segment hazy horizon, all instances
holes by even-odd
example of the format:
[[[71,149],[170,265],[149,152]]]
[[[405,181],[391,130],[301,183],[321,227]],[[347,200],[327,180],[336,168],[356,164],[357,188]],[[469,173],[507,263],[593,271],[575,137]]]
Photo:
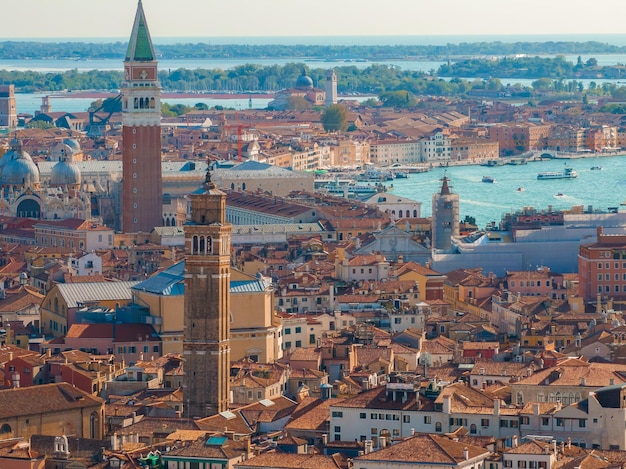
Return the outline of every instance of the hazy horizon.
[[[542,35],[556,38],[560,36],[578,37],[588,35],[621,35],[624,30],[622,17],[623,3],[616,0],[604,0],[601,11],[594,17],[594,10],[584,10],[565,0],[544,1],[540,0],[527,0],[522,4],[504,4],[499,0],[442,0],[438,2],[416,2],[412,0],[394,0],[383,5],[372,0],[320,0],[306,4],[285,0],[230,0],[226,2],[208,2],[204,0],[144,0],[143,4],[152,38],[198,38],[355,37],[448,37],[470,38],[485,35],[497,36]],[[7,18],[0,33],[5,39],[18,40],[41,38],[65,40],[69,38],[116,38],[128,40],[137,6],[137,0],[56,0],[19,0],[6,9]]]
[[[439,45],[481,42],[493,42],[497,41],[505,43],[528,42],[586,42],[593,41],[616,46],[626,46],[626,34],[572,34],[566,35],[544,34],[476,34],[472,35],[347,35],[335,36],[330,35],[308,36],[176,36],[152,36],[155,45],[164,44],[170,45],[179,43],[230,44],[292,45],[361,45],[365,46],[374,45],[390,46],[397,45]],[[129,38],[123,37],[44,37],[12,38],[0,37],[0,41],[61,43],[66,42],[105,43],[127,42]]]

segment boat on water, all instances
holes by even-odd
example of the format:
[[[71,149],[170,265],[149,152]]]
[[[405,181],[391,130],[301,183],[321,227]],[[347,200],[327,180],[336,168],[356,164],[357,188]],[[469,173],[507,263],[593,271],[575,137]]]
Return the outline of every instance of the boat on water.
[[[490,159],[485,162],[486,163],[481,164],[481,166],[493,167],[496,166],[501,166],[505,164],[505,161],[501,159],[497,158],[499,159]]]
[[[482,178],[482,182],[485,183],[494,183],[495,181],[495,179],[493,177],[489,176],[483,176]]]
[[[604,168],[601,166],[594,166],[589,169],[593,170],[601,170]]]
[[[521,187],[519,187],[515,190],[518,192],[524,192],[525,190],[525,188],[520,186]]]
[[[365,183],[359,182],[347,184],[338,184],[331,182],[316,189],[317,191],[333,195],[341,196],[347,198],[357,198],[369,196],[380,192],[384,192],[388,189],[382,184]]]
[[[566,168],[562,171],[556,171],[542,172],[537,175],[537,180],[561,179],[570,179],[578,177],[578,173],[571,168]]]
[[[555,197],[564,197],[565,195],[565,194],[561,192],[557,192],[555,195]]]

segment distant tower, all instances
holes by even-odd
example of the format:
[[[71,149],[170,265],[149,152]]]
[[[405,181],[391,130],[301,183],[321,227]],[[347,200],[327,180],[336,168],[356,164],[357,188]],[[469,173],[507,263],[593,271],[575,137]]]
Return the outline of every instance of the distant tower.
[[[325,89],[326,93],[326,106],[337,103],[338,99],[337,94],[337,76],[334,69],[328,69],[326,75]]]
[[[14,91],[14,85],[0,85],[0,127],[7,127],[14,130],[17,126],[18,121],[17,120],[16,103]]]
[[[46,114],[52,112],[52,106],[50,100],[50,96],[44,96],[41,98],[42,102],[40,106],[39,113]],[[37,111],[34,113],[37,114]]]
[[[226,194],[218,189],[212,181],[208,170],[202,192],[189,194],[191,209],[191,220],[184,226],[185,238],[185,290],[183,355],[185,361],[183,387],[185,415],[190,418],[210,416],[228,409],[230,397],[230,266],[231,224],[226,222]]]
[[[448,178],[444,175],[440,192],[432,195],[432,248],[446,251],[451,249],[451,236],[459,236],[459,195],[451,192],[448,183]]]
[[[160,86],[157,73],[157,63],[141,0],[139,0],[131,35],[124,63],[124,80],[122,84],[122,109],[123,139],[122,228],[123,232],[149,232],[156,226],[162,226],[162,197],[160,103]]]

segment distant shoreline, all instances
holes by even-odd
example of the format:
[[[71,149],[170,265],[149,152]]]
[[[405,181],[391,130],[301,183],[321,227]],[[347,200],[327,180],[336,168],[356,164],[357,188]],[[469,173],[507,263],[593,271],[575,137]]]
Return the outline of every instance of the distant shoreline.
[[[201,92],[197,93],[167,92],[162,92],[161,97],[165,99],[191,99],[195,98],[202,99],[233,99],[237,98],[242,99],[248,98],[261,99],[274,99],[275,93],[215,93]],[[40,93],[55,98],[65,98],[69,99],[76,98],[103,99],[114,97],[120,93],[109,92],[87,91],[70,91],[72,92],[58,93],[60,92]]]

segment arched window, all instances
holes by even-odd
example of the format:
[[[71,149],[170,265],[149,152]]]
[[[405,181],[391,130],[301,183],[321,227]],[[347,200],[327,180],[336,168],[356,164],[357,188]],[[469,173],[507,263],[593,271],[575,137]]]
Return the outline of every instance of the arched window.
[[[435,427],[435,431],[437,432],[441,432],[442,430],[442,426],[441,422],[436,422]]]
[[[54,300],[54,309],[55,313],[58,313],[59,311],[59,302],[57,297],[55,297]]]
[[[246,190],[246,183],[244,183],[246,182],[242,183],[242,190]]]
[[[199,254],[205,254],[205,237],[203,236],[201,236],[199,240]]]
[[[194,235],[192,239],[192,254],[197,254],[198,252],[198,236],[196,235]]]
[[[571,403],[579,402],[581,399],[581,394],[578,392],[576,392],[574,397],[575,401]]]
[[[475,434],[477,433],[477,429],[476,424],[471,424],[470,427],[470,432],[471,434]]]
[[[403,211],[401,210],[399,210],[398,214],[399,218],[402,218],[403,216]]]
[[[155,108],[155,99],[156,98],[152,97],[150,99],[150,108],[153,109]]]
[[[537,395],[537,402],[544,402],[545,396],[543,392],[539,392]]]
[[[172,217],[171,220],[171,225],[169,226],[177,226],[176,224],[176,220],[175,217]]]
[[[12,429],[10,425],[6,424],[5,424],[0,427],[0,435],[6,435],[12,433]]]
[[[555,402],[555,394],[554,392],[550,392],[548,395],[548,402]]]
[[[98,420],[99,420],[98,416],[95,411],[90,416],[90,439],[94,439],[99,437],[98,426]]]
[[[561,402],[561,399],[562,397],[560,392],[556,392],[555,397],[555,402]]]
[[[520,391],[519,390],[516,394],[516,404],[520,406],[524,405],[524,400],[523,393]]]
[[[413,213],[413,217],[415,218],[419,217],[417,215],[417,210],[414,210]]]

